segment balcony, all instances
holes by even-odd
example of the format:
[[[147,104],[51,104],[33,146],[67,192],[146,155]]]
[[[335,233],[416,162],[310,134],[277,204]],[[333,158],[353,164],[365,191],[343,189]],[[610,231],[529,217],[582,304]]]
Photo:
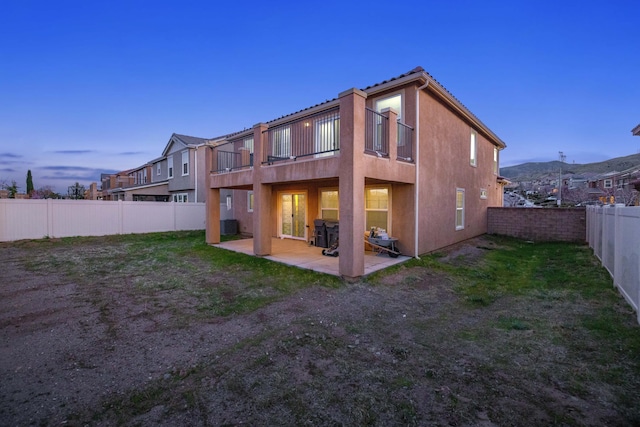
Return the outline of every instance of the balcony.
[[[338,107],[272,127],[263,132],[263,140],[266,144],[261,163],[270,165],[278,162],[309,158],[320,158],[334,155],[340,151],[340,125],[339,108]]]
[[[264,167],[286,165],[293,170],[287,178],[311,179],[319,178],[318,171],[322,169],[321,175],[327,177],[336,177],[340,173],[338,161],[341,145],[340,135],[341,131],[340,106],[334,106],[321,111],[288,121],[279,121],[272,125],[261,125],[253,130],[234,135],[234,138],[214,148],[211,173],[217,175],[243,171],[251,172],[254,166]],[[387,111],[380,113],[365,107],[364,114],[356,123],[342,123],[349,128],[363,126],[364,154],[369,154],[379,158],[389,159],[393,154],[393,162],[389,165],[374,165],[367,160],[367,167],[391,177],[393,173],[395,162],[413,163],[413,128],[395,120],[395,113]],[[252,180],[249,176],[225,179],[216,182],[231,184],[246,185]],[[280,179],[285,175],[271,171],[268,179],[272,174],[274,180]],[[256,143],[262,145],[260,150],[256,149],[256,155],[254,159],[254,138],[259,139]],[[308,161],[324,160],[323,166],[318,166]],[[353,140],[344,133],[343,138],[348,141]],[[389,123],[389,117],[394,118],[394,123]]]

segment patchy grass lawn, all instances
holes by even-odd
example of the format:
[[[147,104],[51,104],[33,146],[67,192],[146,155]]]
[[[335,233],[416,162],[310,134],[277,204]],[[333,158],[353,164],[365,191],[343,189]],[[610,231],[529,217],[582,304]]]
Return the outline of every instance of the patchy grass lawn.
[[[633,314],[587,247],[573,244],[533,244],[510,239],[483,237],[378,273],[355,284],[345,284],[336,278],[206,246],[201,232],[34,241],[0,245],[7,273],[1,282],[0,331],[0,371],[5,380],[0,389],[0,418],[9,424],[140,425],[640,425],[640,331]]]

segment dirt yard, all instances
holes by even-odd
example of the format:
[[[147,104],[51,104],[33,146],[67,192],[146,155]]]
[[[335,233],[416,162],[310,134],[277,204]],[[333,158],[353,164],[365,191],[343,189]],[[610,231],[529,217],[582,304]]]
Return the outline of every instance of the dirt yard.
[[[54,265],[98,251],[117,254],[122,243],[88,239],[85,244],[64,245],[31,243],[0,244],[0,426],[33,425],[221,426],[226,425],[450,425],[454,426],[553,425],[617,426],[640,425],[640,358],[623,347],[618,350],[603,346],[578,322],[606,302],[587,301],[575,293],[554,292],[504,296],[481,308],[470,306],[455,290],[459,283],[447,273],[420,266],[405,268],[356,284],[344,284],[336,288],[311,286],[245,314],[203,317],[198,294],[169,287],[142,293],[139,278],[111,280],[108,272],[80,274],[65,273],[64,265],[51,269],[38,268],[38,261]],[[477,238],[442,253],[441,263],[477,266],[496,244]],[[633,316],[622,300],[613,308],[633,324]],[[194,269],[203,268],[200,258],[184,259]],[[155,275],[174,274],[162,266]]]

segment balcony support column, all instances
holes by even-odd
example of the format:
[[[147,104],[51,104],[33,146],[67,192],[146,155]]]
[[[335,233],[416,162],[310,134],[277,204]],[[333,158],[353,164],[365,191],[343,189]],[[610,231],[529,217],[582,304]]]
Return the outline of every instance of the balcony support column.
[[[259,123],[254,126],[254,149],[253,182],[254,201],[253,216],[253,250],[255,255],[260,256],[270,255],[272,250],[271,240],[272,238],[272,216],[271,218],[272,189],[271,185],[266,185],[262,184],[262,162],[264,150],[267,150],[267,136],[265,132],[269,126],[263,123]]]
[[[206,232],[206,244],[215,244],[220,243],[220,190],[217,188],[211,188],[211,180],[207,179],[205,182],[206,186],[205,204],[206,218],[205,224]],[[214,150],[207,148],[205,156],[205,176],[210,177],[212,169],[212,164],[214,157]]]
[[[365,92],[353,88],[339,94],[340,110],[340,160],[339,193],[340,216],[339,227],[339,272],[346,280],[352,280],[364,275],[364,238],[365,224],[364,187],[365,179],[363,162],[365,143],[365,101],[367,96]]]

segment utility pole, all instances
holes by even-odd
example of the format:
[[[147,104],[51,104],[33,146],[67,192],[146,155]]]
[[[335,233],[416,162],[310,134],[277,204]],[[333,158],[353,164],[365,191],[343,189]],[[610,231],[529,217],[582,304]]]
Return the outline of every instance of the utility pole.
[[[562,151],[559,151],[560,166],[558,186],[559,191],[558,195],[557,204],[559,208],[561,206],[562,196],[562,166],[565,161],[566,157]]]

